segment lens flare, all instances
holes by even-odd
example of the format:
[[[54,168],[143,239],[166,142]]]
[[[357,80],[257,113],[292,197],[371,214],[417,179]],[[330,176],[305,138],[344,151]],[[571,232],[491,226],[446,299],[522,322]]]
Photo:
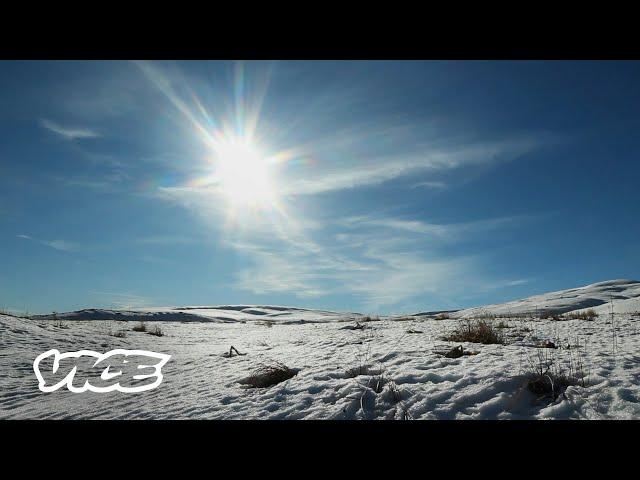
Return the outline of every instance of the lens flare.
[[[275,203],[276,190],[273,184],[272,174],[269,161],[254,144],[246,139],[237,137],[225,137],[214,145],[214,158],[216,182],[225,198],[235,207],[247,207],[258,210],[271,209]]]

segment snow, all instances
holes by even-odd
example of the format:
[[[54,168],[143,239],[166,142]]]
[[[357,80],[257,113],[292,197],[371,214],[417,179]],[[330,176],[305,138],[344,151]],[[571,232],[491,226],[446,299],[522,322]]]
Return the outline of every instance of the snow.
[[[31,318],[47,320],[56,319],[67,321],[84,320],[111,320],[144,321],[210,322],[226,323],[241,322],[272,322],[289,323],[335,321],[362,318],[361,314],[314,310],[292,307],[270,306],[225,305],[221,306],[199,306],[143,308],[128,310],[94,309],[85,309],[71,312],[32,316]]]
[[[22,318],[0,314],[0,418],[166,419],[175,418],[216,419],[631,419],[640,417],[640,338],[637,327],[640,316],[632,307],[640,296],[640,282],[613,281],[450,314],[453,318],[438,320],[434,314],[383,318],[369,322],[359,315],[272,306],[228,305],[224,306],[165,308],[125,311],[114,321],[115,310],[87,310],[57,315],[58,322],[44,317]],[[117,348],[146,350],[172,355],[163,369],[164,380],[156,389],[138,393],[72,393],[64,389],[49,393],[39,391],[32,365],[38,355],[53,348],[65,352],[86,349],[104,353]],[[526,388],[529,366],[542,353],[560,366],[581,360],[589,377],[587,387],[571,386],[555,400],[537,397]],[[475,313],[499,315],[507,341],[504,345],[461,344],[471,355],[448,359],[438,353],[459,345],[441,339],[470,317]],[[248,388],[242,383],[260,364],[278,361],[297,371],[294,377],[267,388]],[[541,319],[534,311],[548,308],[579,310],[590,305],[602,312],[593,321]],[[163,329],[164,337],[131,330],[142,319]],[[556,349],[536,348],[546,339],[561,347]],[[225,356],[231,345],[244,355]],[[353,368],[364,374],[354,377],[348,373]],[[126,334],[122,338],[111,335],[119,330]],[[610,314],[612,295],[614,315]]]
[[[599,313],[610,313],[610,303],[613,299],[615,312],[622,313],[631,313],[640,310],[640,282],[632,280],[612,280],[593,284],[582,287],[554,292],[496,305],[491,305],[461,310],[451,315],[460,318],[472,317],[484,314],[497,315],[539,314],[545,312],[562,314],[567,312],[592,308]]]

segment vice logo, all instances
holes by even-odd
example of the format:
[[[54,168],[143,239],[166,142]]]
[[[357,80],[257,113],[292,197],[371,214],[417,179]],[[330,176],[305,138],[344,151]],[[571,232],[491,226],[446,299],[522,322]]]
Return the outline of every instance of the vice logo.
[[[69,391],[76,393],[88,391],[100,393],[115,391],[130,393],[142,392],[156,388],[163,380],[161,369],[167,363],[171,356],[164,354],[141,350],[132,350],[116,349],[103,354],[88,350],[83,350],[75,352],[61,353],[56,349],[52,349],[38,356],[34,361],[33,368],[39,383],[39,389],[43,392],[53,392],[66,385]]]

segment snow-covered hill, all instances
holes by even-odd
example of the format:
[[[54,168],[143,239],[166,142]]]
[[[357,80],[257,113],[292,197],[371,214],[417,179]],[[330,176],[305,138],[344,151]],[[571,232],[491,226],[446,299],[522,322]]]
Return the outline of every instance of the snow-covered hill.
[[[242,323],[251,322],[292,323],[346,321],[362,319],[363,314],[328,311],[281,306],[247,305],[219,305],[214,306],[154,307],[124,310],[108,309],[86,309],[52,315],[32,315],[33,320],[103,320],[189,322]],[[611,280],[582,287],[547,293],[500,304],[482,306],[456,311],[446,311],[453,318],[466,318],[489,315],[502,316],[529,314],[538,315],[545,313],[563,313],[591,308],[598,313],[610,313],[612,301],[615,313],[632,313],[640,311],[640,282],[632,280]],[[443,312],[437,311],[415,313],[416,317],[420,316],[433,317]],[[382,318],[394,318],[393,314]]]
[[[505,316],[527,314],[540,315],[546,312],[559,314],[579,310],[592,308],[599,313],[610,313],[612,304],[615,313],[630,313],[640,311],[640,281],[621,279],[601,282],[581,287],[547,293],[505,303],[465,309],[451,315],[457,318],[466,318],[487,315]]]
[[[49,317],[23,318],[0,314],[0,419],[48,418],[151,419],[496,419],[640,419],[640,315],[635,308],[640,292],[640,282],[617,280],[496,305],[450,313],[450,319],[430,311],[412,316],[366,319],[359,315],[275,306],[233,306],[162,308],[130,311],[86,310]],[[63,388],[51,393],[40,392],[33,368],[34,358],[53,348],[63,352],[86,350],[105,353],[114,349],[145,350],[172,356],[163,369],[164,380],[156,389],[138,393],[73,393]],[[585,374],[584,384],[573,384],[553,399],[539,397],[528,387],[532,369],[542,363],[572,371],[578,368]],[[501,316],[491,321],[504,337],[502,345],[447,341],[443,337],[459,328],[465,318],[488,313]],[[296,373],[267,388],[247,388],[246,381],[262,364],[284,363]],[[534,313],[547,309],[563,312],[591,307],[604,313],[591,320],[541,318]],[[461,346],[468,355],[448,357],[442,353]],[[140,319],[147,321],[147,332],[136,328]],[[231,345],[241,354],[229,355]],[[612,297],[615,315],[609,315]],[[150,334],[160,327],[161,336]]]
[[[363,317],[356,313],[345,313],[289,307],[277,306],[239,305],[223,305],[219,306],[156,307],[127,310],[99,309],[86,309],[70,312],[45,315],[35,315],[30,318],[37,320],[47,320],[56,319],[65,321],[90,320],[150,321],[191,322],[239,323],[252,322],[295,323],[337,321],[346,321]]]

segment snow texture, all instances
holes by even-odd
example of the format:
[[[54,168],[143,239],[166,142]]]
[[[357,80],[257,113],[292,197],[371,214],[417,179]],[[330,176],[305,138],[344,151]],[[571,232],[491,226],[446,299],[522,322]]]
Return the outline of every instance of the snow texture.
[[[638,333],[640,282],[616,280],[498,305],[449,313],[450,318],[437,319],[436,313],[369,320],[357,315],[273,306],[234,306],[163,308],[131,311],[87,310],[56,315],[56,319],[44,317],[23,318],[0,314],[0,419],[74,418],[79,419],[562,419],[631,419],[640,417],[640,337]],[[164,380],[156,389],[138,393],[72,393],[64,388],[50,394],[39,391],[32,363],[38,355],[52,348],[65,352],[87,349],[103,353],[118,348],[147,350],[172,355],[163,369]],[[587,384],[570,386],[556,398],[538,397],[527,388],[530,370],[542,356],[556,366],[583,363]],[[441,339],[473,316],[487,318],[505,334],[506,344],[453,343]],[[250,388],[245,382],[259,366],[279,362],[295,370],[287,379],[267,388]],[[542,319],[535,313],[545,309],[567,312],[592,307],[600,314],[593,320]],[[160,326],[163,337],[132,330],[143,319],[148,327]],[[441,354],[460,345],[470,354],[449,359]],[[559,348],[538,348],[546,343]]]

